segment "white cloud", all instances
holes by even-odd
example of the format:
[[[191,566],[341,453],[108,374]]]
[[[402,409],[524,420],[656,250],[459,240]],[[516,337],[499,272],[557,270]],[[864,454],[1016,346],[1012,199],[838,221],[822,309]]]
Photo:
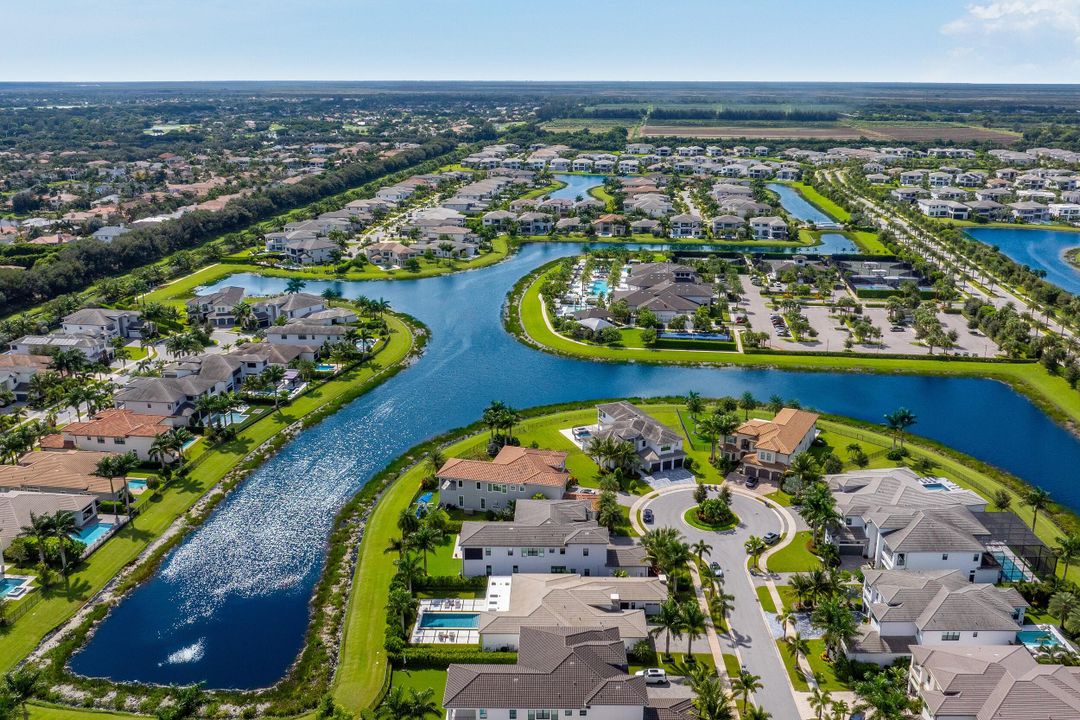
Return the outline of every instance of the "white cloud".
[[[941,29],[944,34],[957,35],[976,33],[998,34],[1066,33],[1075,41],[1080,42],[1080,0],[1010,0],[1002,2],[976,3],[967,6],[965,14],[945,24]]]

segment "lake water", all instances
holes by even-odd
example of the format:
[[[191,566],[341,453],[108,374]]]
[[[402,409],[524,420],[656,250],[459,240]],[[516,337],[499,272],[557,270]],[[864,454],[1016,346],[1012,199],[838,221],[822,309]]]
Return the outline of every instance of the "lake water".
[[[1080,294],[1080,271],[1065,260],[1064,255],[1066,250],[1080,246],[1080,232],[1076,232],[1031,228],[984,228],[974,227],[964,229],[968,235],[981,242],[998,247],[1007,256],[1018,263],[1046,271],[1046,280],[1073,294]]]
[[[837,221],[806,200],[794,189],[789,186],[777,183],[768,183],[767,188],[778,195],[781,204],[786,212],[797,219],[808,222],[812,222],[820,227],[837,227]]]
[[[574,200],[589,198],[588,190],[603,184],[607,176],[592,174],[579,175],[565,174],[554,174],[553,177],[557,180],[567,184],[563,187],[549,194],[552,199],[563,198]]]
[[[500,308],[513,282],[542,263],[580,251],[582,246],[569,243],[533,243],[506,262],[474,271],[429,279],[369,282],[308,282],[306,291],[318,294],[327,287],[338,287],[346,297],[382,297],[428,324],[433,334],[423,359],[302,434],[251,475],[196,531],[166,557],[159,572],[117,606],[71,663],[75,672],[121,680],[178,683],[205,681],[209,688],[258,688],[281,679],[300,649],[308,620],[310,595],[323,563],[326,540],[335,511],[379,469],[421,440],[476,420],[491,400],[503,400],[518,408],[574,400],[683,394],[692,389],[706,396],[735,395],[749,391],[762,400],[775,393],[813,407],[880,424],[884,413],[906,405],[919,417],[912,430],[1004,468],[1048,489],[1057,501],[1080,510],[1080,483],[1074,482],[1080,462],[1080,442],[1003,383],[969,378],[893,376],[852,373],[798,373],[765,369],[668,367],[642,364],[603,364],[556,357],[519,344],[501,328]],[[244,286],[254,295],[283,293],[286,280],[242,273],[218,283]]]

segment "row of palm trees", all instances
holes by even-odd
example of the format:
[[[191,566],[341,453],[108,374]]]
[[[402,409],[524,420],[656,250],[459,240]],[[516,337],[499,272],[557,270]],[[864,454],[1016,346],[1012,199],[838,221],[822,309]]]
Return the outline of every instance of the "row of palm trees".
[[[194,439],[194,435],[184,427],[177,427],[155,437],[149,449],[149,458],[159,461],[163,472],[167,462],[174,457],[178,462],[182,463],[184,459],[184,452],[187,444]]]
[[[508,442],[513,440],[513,428],[521,422],[521,415],[513,408],[501,401],[492,401],[482,414],[482,422],[488,427],[491,438],[495,439],[496,435],[505,431],[504,437]]]
[[[602,469],[609,469],[627,477],[631,477],[639,471],[642,465],[642,461],[633,443],[613,436],[595,436],[590,439],[585,448],[586,454]]]

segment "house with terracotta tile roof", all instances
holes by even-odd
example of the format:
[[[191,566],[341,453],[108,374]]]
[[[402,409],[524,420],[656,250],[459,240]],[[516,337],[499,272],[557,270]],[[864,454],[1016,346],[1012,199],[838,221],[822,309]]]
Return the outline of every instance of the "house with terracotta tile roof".
[[[791,408],[782,408],[771,421],[757,418],[750,419],[739,426],[733,435],[726,438],[723,447],[724,457],[741,462],[744,475],[748,477],[771,481],[779,481],[790,466],[794,457],[810,448],[818,433],[816,426],[818,414]]]
[[[561,499],[570,477],[566,470],[566,453],[562,452],[510,446],[504,446],[491,462],[452,457],[435,473],[440,485],[441,502],[469,511],[501,510],[507,508],[509,502],[532,498],[538,494],[548,499]]]
[[[150,448],[156,437],[171,430],[173,426],[168,416],[136,413],[128,409],[111,408],[102,411],[86,421],[71,423],[62,429],[60,434],[43,437],[43,447],[51,449],[57,445],[61,448],[122,453],[134,451],[141,461],[151,461]]]
[[[123,481],[119,477],[111,480],[93,474],[100,460],[115,455],[112,453],[70,450],[66,451],[46,451],[25,453],[14,465],[0,464],[0,490],[20,490],[44,492],[94,494],[99,500],[119,500],[123,494]]]

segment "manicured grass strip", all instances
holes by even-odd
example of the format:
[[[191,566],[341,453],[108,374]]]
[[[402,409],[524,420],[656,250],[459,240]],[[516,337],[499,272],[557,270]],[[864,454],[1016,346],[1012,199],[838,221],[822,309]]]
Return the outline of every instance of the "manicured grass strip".
[[[796,533],[791,543],[767,558],[767,567],[770,572],[805,572],[820,566],[820,560],[807,549],[811,536],[810,531],[801,531]]]
[[[727,653],[723,653],[722,656],[725,671],[729,678],[736,677],[739,675],[741,669],[739,661],[735,655]]]
[[[631,361],[670,364],[708,364],[820,371],[851,371],[973,377],[1003,381],[1026,396],[1058,421],[1080,423],[1080,394],[1061,377],[1049,374],[1040,364],[1032,363],[906,358],[878,358],[869,356],[803,353],[725,353],[697,350],[686,351],[591,345],[578,343],[554,332],[545,321],[539,291],[547,272],[540,272],[522,294],[519,317],[525,334],[539,345],[558,354],[602,361],[626,362]]]
[[[817,678],[820,686],[824,690],[831,692],[845,691],[851,688],[837,679],[834,666],[821,657],[825,651],[825,644],[822,639],[808,640],[809,650],[806,657],[814,674]]]
[[[851,217],[849,212],[831,200],[820,193],[813,187],[807,184],[800,182],[785,182],[781,183],[787,185],[797,191],[805,200],[836,220],[840,222],[847,222]]]
[[[42,593],[43,600],[12,626],[2,632],[3,651],[0,655],[0,672],[9,670],[36,647],[46,634],[70,618],[113,577],[135,558],[250,452],[299,419],[344,397],[373,378],[380,369],[394,366],[405,357],[412,346],[410,329],[402,320],[388,315],[388,323],[393,332],[388,343],[376,357],[377,367],[369,365],[351,370],[297,398],[242,430],[234,440],[209,450],[192,461],[191,472],[186,480],[169,486],[144,504],[142,513],[108,540],[71,574],[66,582],[35,591]],[[194,447],[205,446],[205,441],[201,441]]]
[[[764,611],[776,614],[777,610],[775,604],[767,586],[762,585],[756,586],[755,590],[762,608]]]
[[[116,711],[106,711],[78,708],[72,708],[34,702],[28,704],[29,716],[32,720],[103,720],[107,718],[134,719],[146,720],[148,716]],[[21,718],[21,711],[17,714]]]
[[[781,490],[777,490],[773,492],[766,494],[765,497],[784,507],[790,507],[793,503],[793,496]]]
[[[394,671],[392,676],[391,687],[401,687],[407,689],[413,688],[420,691],[430,688],[433,692],[433,697],[441,714],[443,710],[441,703],[444,694],[447,677],[447,671],[436,669],[404,669]]]
[[[777,649],[789,676],[792,685],[797,692],[809,692],[809,687],[801,672],[797,667],[794,659],[786,647],[780,640],[776,640]]]

